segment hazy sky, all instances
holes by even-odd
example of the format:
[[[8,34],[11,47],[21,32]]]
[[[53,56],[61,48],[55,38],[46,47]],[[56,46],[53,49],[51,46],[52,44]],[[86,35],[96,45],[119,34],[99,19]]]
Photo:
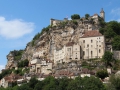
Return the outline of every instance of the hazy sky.
[[[51,18],[63,20],[61,19],[65,18],[70,18],[72,14],[79,14],[81,18],[82,17],[86,14],[94,15],[95,13],[99,14],[102,7],[104,9],[105,13],[105,21],[107,22],[113,20],[119,21],[120,23],[120,0],[0,0],[0,42],[0,69],[5,67],[4,66],[6,65],[7,61],[6,56],[10,51],[15,50],[23,49],[25,48],[27,43],[31,41],[35,34],[36,34],[41,31],[42,28],[47,26],[50,24],[50,20]]]

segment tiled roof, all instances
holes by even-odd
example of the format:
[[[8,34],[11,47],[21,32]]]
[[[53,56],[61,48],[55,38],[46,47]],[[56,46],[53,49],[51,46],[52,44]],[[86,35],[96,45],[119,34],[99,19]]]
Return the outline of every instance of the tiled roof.
[[[19,79],[23,79],[21,78],[23,77],[18,75],[12,74],[8,76],[5,76],[4,79],[9,82],[12,81]]]
[[[74,44],[74,42],[69,42],[65,45],[68,46],[73,46]]]
[[[85,32],[85,33],[82,37],[82,38],[91,37],[102,36],[102,34],[97,30],[91,30],[93,31],[89,31]]]

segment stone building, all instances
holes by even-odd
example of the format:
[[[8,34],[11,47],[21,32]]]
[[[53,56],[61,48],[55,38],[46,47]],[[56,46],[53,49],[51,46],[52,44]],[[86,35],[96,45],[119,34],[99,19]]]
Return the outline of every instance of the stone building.
[[[85,59],[98,58],[102,58],[103,55],[105,50],[105,44],[104,37],[101,33],[100,34],[98,30],[91,30],[93,31],[89,31],[84,34],[79,40],[81,46],[81,50],[84,52],[82,53],[81,54],[82,57],[80,58]]]
[[[31,59],[30,66],[30,72],[37,73],[42,73],[47,74],[51,73],[52,68],[53,64],[54,63],[50,60],[46,59],[33,59],[32,61]]]
[[[19,75],[12,74],[8,76],[6,76],[1,79],[0,86],[5,88],[10,87],[12,87],[12,84],[16,82],[17,82],[18,79],[22,79],[23,77]]]

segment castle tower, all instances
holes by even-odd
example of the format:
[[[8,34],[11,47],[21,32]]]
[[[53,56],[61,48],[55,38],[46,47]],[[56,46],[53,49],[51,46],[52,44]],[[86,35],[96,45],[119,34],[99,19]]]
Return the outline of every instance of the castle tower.
[[[102,20],[105,20],[105,13],[102,7],[100,14],[100,17],[104,19]]]

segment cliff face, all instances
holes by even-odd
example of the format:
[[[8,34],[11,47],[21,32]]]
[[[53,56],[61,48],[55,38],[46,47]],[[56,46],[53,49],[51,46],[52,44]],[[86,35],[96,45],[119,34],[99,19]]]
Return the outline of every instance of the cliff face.
[[[17,66],[17,62],[20,62],[18,61],[28,59],[29,61],[33,59],[34,58],[38,57],[41,58],[45,58],[53,60],[53,58],[54,54],[53,56],[54,49],[58,49],[61,48],[69,42],[79,43],[79,38],[83,36],[83,34],[87,31],[93,30],[97,30],[99,29],[99,25],[94,23],[92,22],[94,21],[88,20],[83,21],[79,20],[74,21],[72,20],[68,20],[70,21],[66,21],[61,23],[57,23],[57,25],[55,26],[50,26],[42,30],[42,32],[36,35],[31,42],[28,43],[24,51],[20,52],[22,53],[17,55],[18,54],[12,53],[15,51],[11,51],[7,56],[8,61],[6,67],[6,69],[10,68],[15,67]],[[20,58],[17,58],[18,57]]]
[[[24,50],[18,50],[20,51],[15,50],[14,51],[10,51],[10,52],[7,56],[7,60],[8,60],[6,65],[6,69],[11,69],[17,67],[17,63],[21,60],[22,52],[23,54]]]

